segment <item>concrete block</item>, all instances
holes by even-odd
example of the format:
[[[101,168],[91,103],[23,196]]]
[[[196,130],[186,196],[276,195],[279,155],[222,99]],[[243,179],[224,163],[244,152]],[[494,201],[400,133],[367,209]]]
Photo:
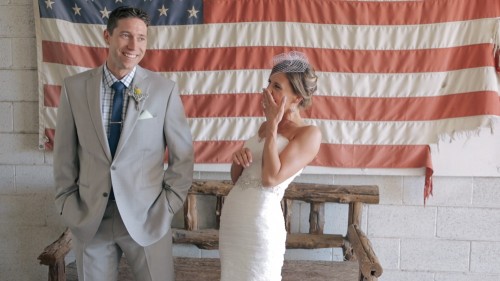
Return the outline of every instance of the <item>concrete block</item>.
[[[382,276],[377,280],[382,281],[433,281],[434,275],[434,273],[428,272],[406,271],[384,270]]]
[[[37,61],[36,40],[33,36],[33,38],[12,38],[12,64],[14,68],[19,69],[37,69]]]
[[[15,170],[14,166],[10,165],[0,165],[0,194],[11,194],[15,193]]]
[[[333,175],[310,174],[309,174],[304,173],[300,175],[293,181],[298,182],[305,183],[324,184],[334,184],[334,180],[335,176]]]
[[[198,218],[200,218],[198,224],[200,229],[209,228],[216,228],[217,223],[216,220],[216,198],[212,196],[205,196],[199,195],[197,199],[198,213]]]
[[[413,205],[420,206],[424,205],[424,192],[425,176],[405,176],[403,180],[403,205]]]
[[[230,175],[229,170],[226,172],[200,172],[199,177],[200,175],[199,179],[210,180],[231,180],[231,176]]]
[[[419,238],[427,238],[434,237],[435,233],[436,212],[436,208],[432,207],[392,206],[373,205],[369,207],[368,218],[368,230],[367,234],[371,237],[398,238],[404,237]]]
[[[396,270],[399,269],[400,249],[400,239],[372,238],[370,240],[374,250],[381,264],[384,271],[388,269],[392,269]]]
[[[51,151],[44,151],[44,163],[48,165],[53,165],[53,152]]]
[[[464,273],[457,273],[437,272],[435,275],[435,281],[496,281],[500,280],[500,275],[498,274],[486,274]]]
[[[38,102],[14,102],[14,131],[21,133],[38,133],[38,121],[39,117]]]
[[[437,239],[402,239],[401,244],[401,269],[415,271],[439,271],[462,272],[467,272],[469,267],[470,243],[465,241],[435,240]]]
[[[173,256],[180,257],[188,257],[201,258],[201,250],[196,247],[195,245],[183,244],[174,244],[172,248]]]
[[[43,152],[42,152],[37,149],[38,143],[38,134],[8,134],[0,133],[0,139],[2,140],[0,143],[0,164],[25,164],[30,165],[39,164],[43,164],[44,158]]]
[[[0,70],[0,85],[2,85],[2,91],[0,91],[0,101],[38,101],[38,81],[37,72],[33,70]]]
[[[473,240],[471,250],[471,271],[481,273],[491,273],[500,274],[500,242],[475,242]],[[500,239],[497,236],[497,241]]]
[[[218,250],[201,250],[201,257],[204,258],[218,258],[220,257],[219,252]]]
[[[332,248],[325,248],[321,249],[287,249],[285,253],[285,259],[288,260],[315,260],[332,261],[333,259],[333,253]]]
[[[500,178],[493,178],[487,177],[489,178],[473,178],[473,198],[472,202],[473,206],[479,207],[483,207],[500,208]]]
[[[12,40],[9,38],[0,38],[0,50],[2,50],[2,52],[0,52],[0,68],[9,68],[11,67],[13,63],[12,52]]]
[[[369,212],[370,205],[364,205],[362,213],[362,218],[360,227],[362,231],[366,234],[368,233],[368,210]]]
[[[0,0],[0,5],[6,5],[10,4],[14,5],[24,5],[33,4],[33,1],[27,0]]]
[[[16,189],[17,193],[38,193],[42,192],[45,193],[50,192],[51,194],[54,190],[53,167],[48,165],[24,166],[16,166]]]
[[[304,233],[308,233],[309,231],[309,223],[310,207],[310,203],[300,202],[300,211],[299,216],[300,214],[299,223],[299,232]]]
[[[348,204],[330,203],[325,203],[325,220],[324,233],[346,235],[347,231],[348,216],[349,208]]]
[[[0,102],[0,121],[1,119],[0,126],[0,132],[12,132],[14,127],[13,112],[14,112],[13,108],[14,108],[13,104],[10,102]]]
[[[35,37],[35,29],[33,5],[15,5],[5,6],[0,9],[0,37]]]
[[[42,251],[44,247],[48,245],[56,239],[62,231],[58,229],[50,227],[11,225],[0,224],[0,241],[4,241],[0,245],[0,279],[3,281],[36,280],[47,280],[48,268],[39,264],[37,257]],[[2,208],[4,202],[0,202],[0,208]]]
[[[298,233],[300,232],[300,228],[301,222],[300,223],[301,217],[301,211],[302,205],[304,205],[306,203],[294,201],[292,204],[292,210],[291,223],[291,227],[290,232],[293,233]]]
[[[426,203],[427,206],[470,206],[472,199],[472,179],[469,177],[433,177],[433,195],[429,197]],[[407,205],[423,205],[424,177],[405,177],[404,192],[404,203]]]
[[[13,226],[37,226],[41,227],[46,226],[46,217],[47,211],[46,202],[40,199],[40,197],[35,194],[24,194],[22,195],[6,195],[0,196],[0,228],[10,228]]]
[[[399,176],[365,176],[339,175],[335,177],[335,184],[339,184],[350,185],[348,184],[357,185],[363,184],[368,185],[378,185],[379,187],[380,200],[379,204],[384,205],[402,205],[402,195],[403,177]]]
[[[500,234],[500,209],[467,208],[451,208],[445,207],[439,209],[437,221],[437,237],[444,238],[465,240],[498,241]]]

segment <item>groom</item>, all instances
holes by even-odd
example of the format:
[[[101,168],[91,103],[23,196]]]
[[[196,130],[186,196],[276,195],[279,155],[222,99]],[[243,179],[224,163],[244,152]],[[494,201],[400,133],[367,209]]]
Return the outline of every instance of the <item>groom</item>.
[[[56,188],[55,202],[64,222],[73,234],[73,245],[76,256],[79,280],[116,280],[119,260],[125,254],[136,279],[141,281],[156,280],[174,280],[173,261],[171,251],[172,236],[170,226],[173,215],[181,208],[192,182],[193,166],[193,152],[191,135],[176,83],[138,66],[146,50],[149,17],[143,10],[129,7],[119,7],[110,14],[104,36],[109,51],[105,64],[99,67],[65,79],[58,109],[54,151],[54,173]],[[168,168],[164,172],[164,156],[168,147]]]

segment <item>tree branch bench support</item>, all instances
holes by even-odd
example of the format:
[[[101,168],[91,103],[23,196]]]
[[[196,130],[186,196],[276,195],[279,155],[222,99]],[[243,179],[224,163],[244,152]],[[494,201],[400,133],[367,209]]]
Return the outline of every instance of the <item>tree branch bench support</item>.
[[[368,238],[359,227],[362,216],[363,204],[379,204],[379,194],[378,187],[374,185],[336,185],[292,183],[286,191],[282,203],[286,229],[288,233],[286,243],[288,249],[342,248],[345,261],[293,261],[285,260],[283,268],[283,281],[299,281],[315,280],[342,281],[346,280],[367,281],[377,281],[383,270]],[[233,186],[230,181],[206,181],[198,180],[193,182],[184,206],[184,229],[173,228],[173,242],[177,244],[192,244],[201,249],[211,250],[218,249],[218,230],[225,197]],[[176,281],[218,281],[220,277],[220,263],[218,258],[187,258],[175,257]],[[41,264],[49,266],[48,281],[66,281],[66,269],[64,263],[64,258],[71,249],[71,234],[67,229],[55,242],[45,248],[38,258]],[[345,236],[337,234],[324,234],[325,214],[325,205],[328,202],[349,204],[347,233]],[[209,229],[199,229],[197,204],[198,196],[216,196],[215,214],[216,222],[215,228]],[[294,200],[302,201],[310,204],[309,233],[290,233],[291,226],[292,204]],[[120,275],[121,280],[131,280],[128,272]],[[120,267],[127,271],[126,265]]]

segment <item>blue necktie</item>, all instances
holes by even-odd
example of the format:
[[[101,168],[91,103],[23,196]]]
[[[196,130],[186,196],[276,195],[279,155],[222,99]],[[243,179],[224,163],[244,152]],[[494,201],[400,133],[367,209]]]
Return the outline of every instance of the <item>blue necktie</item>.
[[[123,100],[124,91],[126,87],[121,81],[116,81],[112,86],[115,92],[114,94],[112,108],[111,117],[109,125],[109,132],[110,134],[108,140],[109,145],[112,157],[114,157],[119,140],[121,132],[122,122]]]

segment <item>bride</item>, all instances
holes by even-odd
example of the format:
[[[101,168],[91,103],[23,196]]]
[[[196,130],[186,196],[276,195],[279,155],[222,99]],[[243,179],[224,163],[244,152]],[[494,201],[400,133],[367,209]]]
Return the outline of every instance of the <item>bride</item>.
[[[303,168],[311,162],[318,152],[322,138],[320,130],[315,126],[307,125],[299,113],[311,105],[313,93],[317,90],[317,77],[306,56],[302,53],[293,51],[275,56],[267,88],[263,89],[262,106],[266,119],[255,136],[247,140],[242,148],[232,154],[231,178],[235,184],[225,200],[221,217],[219,246],[221,263],[221,281],[280,281],[285,251],[286,233],[280,202],[289,183],[302,172]]]

